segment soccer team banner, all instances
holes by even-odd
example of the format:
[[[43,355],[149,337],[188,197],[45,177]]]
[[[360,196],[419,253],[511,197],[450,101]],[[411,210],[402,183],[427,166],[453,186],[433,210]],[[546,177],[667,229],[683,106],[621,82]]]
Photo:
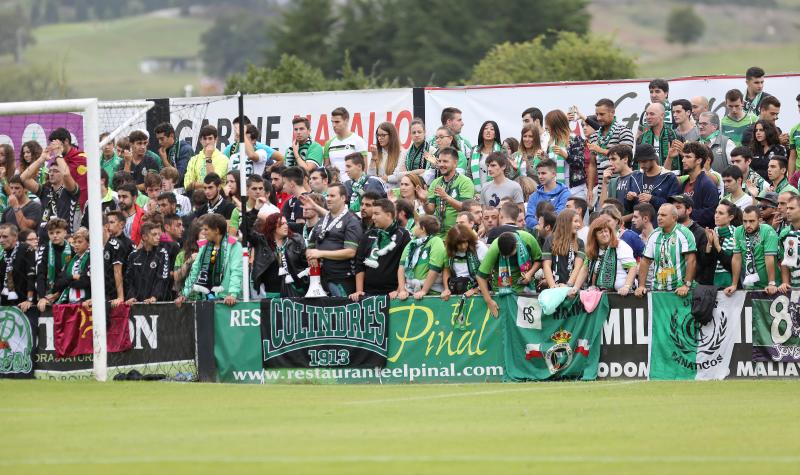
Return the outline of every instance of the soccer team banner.
[[[792,291],[790,295],[771,296],[764,293],[751,293],[753,312],[753,361],[771,363],[775,362],[786,363],[793,365],[800,361],[800,297],[800,292]]]

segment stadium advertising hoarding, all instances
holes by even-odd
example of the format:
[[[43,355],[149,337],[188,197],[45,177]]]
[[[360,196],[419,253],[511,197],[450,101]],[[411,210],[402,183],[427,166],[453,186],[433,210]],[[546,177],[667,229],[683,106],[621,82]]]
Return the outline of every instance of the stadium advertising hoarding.
[[[375,142],[375,130],[381,122],[389,121],[397,127],[401,143],[405,147],[410,145],[409,129],[413,114],[413,96],[411,88],[396,89],[247,95],[244,99],[244,113],[259,129],[261,134],[260,141],[273,148],[284,151],[291,146],[293,138],[292,119],[298,116],[309,118],[311,125],[311,139],[323,144],[334,135],[330,120],[330,114],[336,107],[345,107],[349,112],[351,130],[365,139],[370,144]],[[238,116],[238,99],[233,97],[170,98],[170,120],[175,128],[178,137],[196,147],[200,128],[207,123],[218,128],[220,146],[224,147],[234,139],[232,120]]]
[[[160,304],[138,304],[131,307],[128,325],[132,348],[128,351],[108,354],[109,375],[134,369],[144,373],[173,375],[179,372],[195,372],[195,341],[194,306],[189,305],[178,308],[171,303]],[[33,363],[36,377],[43,379],[88,379],[92,377],[92,354],[60,358],[56,354],[56,330],[52,314],[47,310],[38,320],[38,341]]]
[[[520,85],[482,86],[455,88],[425,88],[425,118],[429,133],[440,124],[441,109],[450,106],[459,108],[463,112],[464,128],[461,135],[475,145],[481,123],[486,120],[497,121],[502,137],[519,137],[522,126],[521,112],[530,107],[538,107],[544,114],[553,109],[566,110],[574,105],[586,115],[594,114],[594,105],[600,98],[609,98],[617,104],[616,115],[618,120],[631,129],[639,122],[643,109],[649,102],[648,80],[623,80],[619,81],[573,82]],[[709,99],[710,109],[722,117],[724,113],[724,94],[731,89],[745,90],[744,77],[718,76],[669,79],[669,99],[704,96]],[[769,76],[765,78],[765,91],[777,97],[782,103],[781,113],[777,125],[786,131],[800,121],[800,113],[795,106],[800,74]]]

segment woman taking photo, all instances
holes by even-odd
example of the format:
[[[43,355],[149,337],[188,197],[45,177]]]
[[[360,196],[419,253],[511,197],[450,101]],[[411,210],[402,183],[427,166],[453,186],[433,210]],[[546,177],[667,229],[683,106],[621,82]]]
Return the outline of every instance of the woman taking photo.
[[[466,175],[474,181],[476,195],[480,193],[481,186],[492,179],[488,175],[488,170],[485,161],[489,154],[502,151],[501,141],[499,128],[496,122],[492,121],[487,121],[482,124],[480,130],[477,145],[473,147],[470,153],[469,167],[466,171]]]
[[[397,188],[401,174],[396,175],[400,154],[400,143],[397,131],[394,125],[389,122],[383,122],[376,128],[376,143],[370,146],[371,158],[367,173],[372,176],[380,178],[388,189]]]
[[[753,128],[753,138],[751,144],[752,153],[753,155],[750,167],[765,179],[769,181],[767,174],[767,169],[769,161],[772,157],[777,155],[785,157],[788,157],[786,149],[780,142],[778,131],[774,124],[771,122],[760,119],[755,124]]]
[[[249,242],[252,247],[254,256],[252,274],[252,281],[257,294],[263,298],[279,295],[283,297],[304,297],[307,290],[308,280],[305,271],[308,267],[305,255],[305,242],[302,236],[291,231],[286,220],[281,213],[269,215],[264,221],[261,232],[251,232]]]
[[[548,288],[568,286],[573,287],[582,269],[585,256],[584,249],[584,243],[577,236],[577,230],[581,228],[583,223],[575,210],[565,209],[558,215],[554,232],[546,238],[542,251],[544,277]]]
[[[538,175],[536,171],[536,166],[539,162],[543,154],[540,140],[541,130],[537,125],[527,125],[522,128],[518,151],[511,157],[509,169],[514,173],[512,179],[527,176],[532,178],[538,182]]]
[[[618,239],[613,220],[609,216],[601,215],[590,226],[586,248],[586,256],[589,265],[584,266],[577,281],[570,292],[573,297],[578,292],[585,282],[590,287],[596,287],[601,290],[616,291],[623,296],[631,292],[636,277],[637,265],[632,249],[623,241]]]
[[[569,121],[566,114],[562,111],[557,109],[548,112],[545,118],[545,130],[549,135],[550,139],[546,149],[546,156],[557,163],[556,178],[558,182],[568,186],[567,177],[567,162],[570,138],[570,132]]]
[[[415,174],[407,174],[401,178],[398,188],[388,195],[393,202],[399,199],[404,199],[414,204],[415,214],[420,215],[425,214],[425,203],[427,200],[427,192],[425,184],[420,176]]]
[[[480,264],[488,249],[485,243],[478,240],[477,234],[466,225],[458,224],[448,231],[445,243],[448,261],[442,271],[444,289],[441,294],[442,299],[446,301],[452,295],[463,295],[468,298],[478,293],[477,274]]]

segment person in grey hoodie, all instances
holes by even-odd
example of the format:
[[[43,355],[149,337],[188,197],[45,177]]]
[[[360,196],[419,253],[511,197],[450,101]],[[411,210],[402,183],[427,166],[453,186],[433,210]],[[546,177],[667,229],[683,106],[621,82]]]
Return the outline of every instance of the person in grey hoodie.
[[[550,159],[543,159],[537,166],[537,171],[541,185],[538,188],[530,197],[528,201],[525,219],[526,227],[531,230],[535,228],[538,222],[536,214],[537,204],[542,201],[549,201],[554,205],[556,215],[566,207],[567,201],[571,195],[570,189],[556,180],[556,162]]]

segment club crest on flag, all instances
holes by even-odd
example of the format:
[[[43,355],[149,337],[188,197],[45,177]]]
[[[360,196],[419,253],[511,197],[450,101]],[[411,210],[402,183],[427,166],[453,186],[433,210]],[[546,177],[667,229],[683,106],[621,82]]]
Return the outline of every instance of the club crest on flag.
[[[32,329],[28,319],[17,307],[3,307],[0,311],[0,374],[7,374],[28,373],[32,369],[33,337]]]
[[[566,367],[572,362],[573,356],[573,351],[569,344],[572,337],[572,333],[566,330],[561,329],[551,335],[551,339],[555,344],[549,348],[545,354],[545,361],[551,374],[554,374]]]

